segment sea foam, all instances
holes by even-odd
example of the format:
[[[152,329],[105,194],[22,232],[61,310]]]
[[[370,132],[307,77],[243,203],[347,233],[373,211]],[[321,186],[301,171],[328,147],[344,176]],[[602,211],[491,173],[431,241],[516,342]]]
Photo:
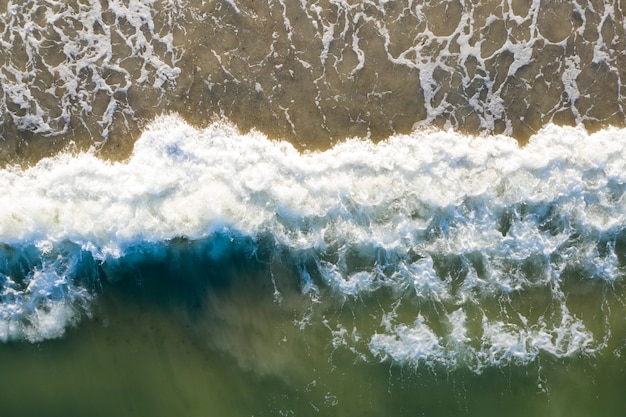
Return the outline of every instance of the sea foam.
[[[594,353],[606,343],[611,330],[567,300],[574,286],[595,283],[603,294],[596,315],[612,315],[604,303],[622,303],[626,174],[626,131],[612,128],[589,135],[583,128],[547,126],[522,149],[508,137],[468,137],[451,131],[421,130],[378,143],[353,138],[323,152],[299,152],[288,143],[270,140],[255,131],[243,135],[225,121],[198,130],[174,115],[155,119],[137,142],[131,158],[121,162],[102,161],[92,153],[58,155],[29,168],[8,168],[0,171],[4,191],[0,198],[0,241],[2,245],[0,336],[3,341],[23,338],[33,341],[62,336],[64,329],[89,313],[99,279],[117,280],[121,268],[143,257],[167,260],[168,243],[181,238],[198,244],[195,251],[218,262],[233,247],[227,242],[242,241],[249,256],[261,247],[295,268],[304,297],[330,297],[338,304],[385,291],[392,300],[376,304],[384,310],[373,327],[355,330],[360,336],[338,341],[349,324],[325,321],[333,344],[346,344],[367,355],[408,363],[455,366],[461,363],[476,369],[506,363],[528,363],[543,354],[559,357]]]

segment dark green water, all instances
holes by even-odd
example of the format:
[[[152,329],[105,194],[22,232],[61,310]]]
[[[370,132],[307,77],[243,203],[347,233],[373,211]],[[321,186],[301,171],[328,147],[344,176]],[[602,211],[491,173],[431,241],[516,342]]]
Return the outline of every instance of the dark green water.
[[[0,403],[5,416],[216,416],[511,416],[622,416],[626,411],[626,355],[624,324],[614,326],[613,344],[594,357],[572,357],[565,360],[543,355],[527,366],[505,365],[488,367],[478,374],[463,367],[448,370],[438,366],[397,364],[368,357],[363,360],[347,346],[333,347],[324,319],[361,323],[371,320],[365,310],[375,311],[382,298],[348,302],[338,307],[316,302],[301,294],[291,277],[275,280],[282,297],[277,301],[266,265],[234,258],[211,272],[208,279],[200,280],[198,275],[165,274],[157,266],[146,264],[135,269],[135,277],[102,286],[94,317],[71,330],[63,339],[31,344],[13,342],[0,345]]]

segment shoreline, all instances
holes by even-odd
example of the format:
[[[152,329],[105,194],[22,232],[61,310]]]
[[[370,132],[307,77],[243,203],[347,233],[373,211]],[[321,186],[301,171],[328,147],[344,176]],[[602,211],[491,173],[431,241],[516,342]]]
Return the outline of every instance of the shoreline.
[[[624,16],[618,7],[592,0],[590,9],[562,1],[549,6],[517,2],[463,3],[459,1],[402,7],[394,2],[318,4],[292,1],[263,4],[250,0],[222,3],[187,0],[172,3],[161,1],[135,7],[97,2],[86,8],[77,0],[53,6],[15,3],[0,15],[0,61],[4,65],[0,75],[0,164],[30,164],[70,147],[83,151],[94,145],[104,159],[119,160],[128,156],[143,127],[160,114],[176,113],[193,126],[203,127],[217,120],[230,120],[242,133],[255,129],[274,139],[288,141],[301,150],[323,150],[354,136],[377,142],[396,134],[406,134],[421,128],[451,129],[469,135],[506,135],[523,144],[546,124],[566,126],[584,125],[591,133],[608,126],[626,127],[626,103],[621,82],[626,76],[620,51],[626,50]]]

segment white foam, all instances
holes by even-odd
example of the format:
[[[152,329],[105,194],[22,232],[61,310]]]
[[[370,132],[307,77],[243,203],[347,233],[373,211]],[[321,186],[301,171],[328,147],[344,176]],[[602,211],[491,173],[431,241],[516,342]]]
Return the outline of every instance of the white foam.
[[[426,130],[392,138],[378,144],[354,138],[323,152],[298,153],[289,143],[269,140],[259,133],[242,134],[226,123],[217,123],[204,130],[195,129],[174,115],[157,119],[143,134],[127,162],[104,162],[91,154],[61,155],[26,169],[12,168],[0,170],[4,191],[0,198],[0,242],[15,248],[34,247],[48,269],[35,266],[25,279],[31,283],[20,288],[7,271],[2,296],[2,340],[24,337],[34,340],[57,336],[80,316],[71,306],[88,303],[91,296],[76,279],[70,255],[54,255],[67,241],[103,264],[104,271],[114,271],[116,261],[140,244],[146,255],[173,238],[208,239],[216,235],[245,237],[255,244],[260,236],[269,237],[276,256],[291,259],[301,275],[303,293],[320,298],[327,287],[341,299],[358,298],[385,288],[413,305],[412,313],[394,314],[398,306],[380,306],[386,314],[376,329],[358,328],[344,343],[365,344],[371,354],[417,364],[466,364],[478,370],[490,364],[527,363],[544,354],[559,357],[593,353],[597,343],[609,329],[591,332],[581,314],[567,305],[562,271],[575,269],[583,279],[612,286],[623,277],[616,242],[625,222],[626,131],[612,128],[590,135],[580,128],[546,127],[523,149],[507,137],[468,137],[452,132]],[[545,289],[553,299],[542,318],[528,318],[514,307],[509,298],[538,288]],[[206,251],[213,258],[230,248],[216,243]],[[481,330],[469,331],[470,321]]]
[[[413,122],[423,126],[437,125],[519,134],[564,115],[575,123],[611,122],[624,106],[619,82],[623,77],[620,61],[625,23],[621,11],[610,3],[589,7],[572,2],[551,6],[536,0],[522,4],[511,2],[471,3],[424,4],[412,1],[397,7],[386,1],[370,2],[332,1],[332,8],[315,0],[270,3],[261,7],[229,0],[213,14],[206,11],[203,3],[184,0],[145,0],[119,1],[79,0],[43,3],[31,0],[9,5],[6,13],[0,14],[2,52],[0,110],[20,129],[42,134],[64,134],[72,121],[89,126],[95,143],[106,137],[116,115],[126,119],[135,116],[126,95],[150,87],[152,97],[161,96],[153,106],[165,106],[177,101],[181,92],[171,88],[183,73],[185,79],[205,82],[211,90],[216,83],[237,83],[242,98],[263,84],[264,96],[273,115],[293,131],[302,133],[300,109],[307,105],[280,99],[287,90],[273,72],[283,70],[306,91],[314,90],[314,99],[325,129],[334,137],[337,128],[326,124],[337,105],[344,107],[353,118],[367,119],[375,107],[356,108],[349,98],[354,94],[379,98],[397,95],[409,108],[380,109],[392,126],[397,115],[415,116]],[[246,33],[255,33],[259,17],[266,15],[280,23],[268,38],[247,39]],[[216,114],[231,114],[241,101],[217,99]],[[218,42],[225,29],[241,36],[236,45]],[[199,43],[206,46],[216,60],[194,59]],[[589,102],[607,101],[615,113],[600,111]],[[616,88],[601,88],[605,83],[593,83],[594,76],[617,82]],[[407,83],[397,82],[395,72],[409,79],[419,77],[409,84],[414,92],[406,92]],[[356,83],[361,73],[368,78],[377,73],[374,85]],[[541,88],[547,89],[549,94],[563,99],[542,100]],[[296,75],[297,62],[303,65],[305,76]],[[189,105],[206,106],[206,93],[201,100]],[[563,25],[554,25],[553,17],[563,17]],[[404,98],[405,94],[423,102],[418,104]],[[249,51],[266,51],[261,58]],[[541,121],[530,121],[530,112]],[[282,63],[274,62],[280,54]]]
[[[53,254],[49,257],[46,251],[41,251],[41,260],[35,260],[36,264],[25,274],[21,271],[12,269],[15,278],[0,271],[0,341],[5,341],[23,338],[34,342],[63,336],[67,327],[76,324],[87,310],[92,297],[89,291],[79,283],[82,279],[73,280],[78,271],[79,253]],[[2,256],[5,267],[13,267],[11,257]],[[29,249],[17,250],[21,257],[28,257]]]
[[[393,329],[393,334],[373,334],[370,344],[370,348],[375,355],[388,356],[394,360],[402,362],[410,362],[416,364],[424,363],[428,364],[444,361],[445,355],[444,349],[441,345],[439,337],[424,323],[424,319],[419,315],[412,326],[400,325]]]
[[[28,1],[10,5],[8,14],[0,16],[0,22],[4,30],[0,37],[4,59],[0,68],[0,80],[4,94],[0,94],[0,110],[5,117],[10,117],[19,129],[50,135],[67,133],[72,117],[84,124],[94,115],[101,131],[92,133],[99,140],[106,139],[116,111],[133,118],[133,111],[123,98],[131,86],[150,85],[155,88],[174,83],[182,70],[176,66],[181,54],[174,45],[173,35],[159,30],[155,26],[154,19],[157,12],[154,8],[155,0],[108,1],[105,9],[99,0],[80,0],[72,4],[68,2],[46,2]],[[165,6],[158,19],[169,20],[178,13],[178,8]],[[105,108],[94,107],[101,95],[107,102]],[[138,70],[128,70],[128,63],[135,59],[139,64]],[[43,13],[44,19],[37,18]],[[11,110],[17,106],[19,111]]]

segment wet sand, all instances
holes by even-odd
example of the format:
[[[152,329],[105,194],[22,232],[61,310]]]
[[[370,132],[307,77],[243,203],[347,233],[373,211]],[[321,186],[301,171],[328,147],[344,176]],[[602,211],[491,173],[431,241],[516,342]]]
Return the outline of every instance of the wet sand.
[[[584,124],[591,132],[609,125],[624,126],[624,100],[621,83],[625,68],[622,51],[626,49],[622,11],[617,6],[594,0],[581,3],[565,1],[542,3],[536,10],[531,2],[434,2],[405,9],[400,2],[381,2],[377,4],[281,1],[261,4],[253,1],[221,2],[158,2],[149,11],[102,7],[100,11],[87,9],[81,1],[51,9],[59,13],[54,30],[45,23],[44,8],[28,4],[15,8],[0,21],[5,51],[0,54],[4,92],[0,91],[1,160],[6,163],[31,163],[65,149],[85,150],[93,146],[104,159],[126,159],[144,126],[159,114],[175,112],[196,126],[205,126],[217,119],[227,118],[242,130],[257,129],[274,139],[287,140],[301,149],[325,149],[348,137],[368,137],[375,141],[426,126],[454,129],[469,134],[507,134],[522,143],[548,123],[567,125]],[[49,46],[61,33],[74,48],[72,54]],[[32,21],[31,34],[21,30]]]

